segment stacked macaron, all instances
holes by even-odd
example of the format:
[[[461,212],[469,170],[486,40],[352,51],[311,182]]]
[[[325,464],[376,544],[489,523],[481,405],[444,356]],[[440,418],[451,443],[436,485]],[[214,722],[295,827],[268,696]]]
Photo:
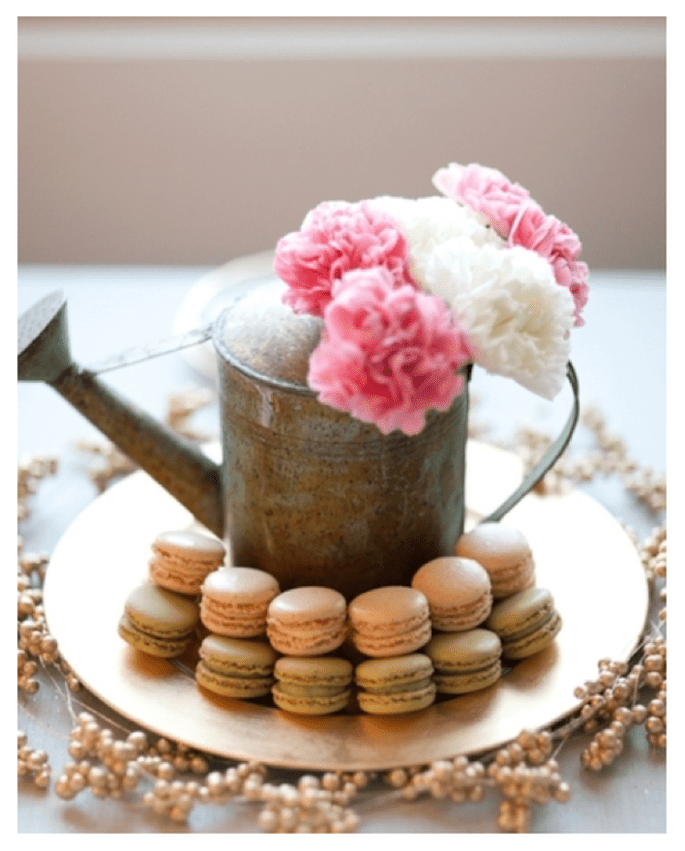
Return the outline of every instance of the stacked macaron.
[[[347,605],[344,596],[339,592],[323,586],[303,586],[285,591],[273,598],[268,607],[266,623],[267,636],[273,647],[281,653],[292,656],[321,656],[332,652],[342,645],[347,635]]]
[[[118,626],[119,635],[131,645],[150,655],[167,658],[179,656],[187,649],[196,633],[196,628],[199,622],[199,610],[196,600],[204,578],[224,561],[226,552],[224,544],[215,537],[191,530],[173,530],[160,533],[151,545],[153,554],[148,563],[148,581],[132,591],[125,602],[123,615]]]
[[[199,618],[199,612],[196,603],[188,597],[166,589],[152,583],[143,583],[130,592],[124,604],[124,613],[119,621],[118,630],[120,636],[133,647],[150,655],[163,658],[172,658],[180,655],[190,646]]]
[[[283,710],[304,715],[327,715],[344,709],[350,700],[353,665],[346,659],[328,655],[315,656],[283,656],[277,660],[274,670],[276,682],[272,690],[274,703]]]
[[[278,654],[266,641],[238,639],[211,634],[203,639],[199,651],[200,659],[196,667],[195,674],[197,683],[209,691],[222,696],[241,699],[251,699],[269,694],[273,681],[273,670]]]
[[[490,578],[485,569],[475,560],[454,556],[444,556],[429,561],[418,570],[412,579],[412,587],[422,592],[428,600],[432,625],[435,632],[424,651],[431,661],[435,670],[434,681],[438,692],[453,695],[477,690],[493,684],[501,674],[501,644],[497,635],[480,627],[490,614],[493,602]]]
[[[485,621],[492,607],[492,596],[490,579],[484,568],[474,560],[455,556],[447,556],[434,559],[425,564],[417,571],[412,580],[412,588],[422,592],[428,601],[433,629],[446,632],[457,632],[472,629]]]
[[[486,623],[487,627],[497,633],[502,642],[502,653],[504,657],[513,660],[519,660],[536,654],[551,644],[561,629],[561,618],[555,607],[554,600],[550,591],[544,588],[534,587],[524,590],[508,597],[495,605]]]
[[[357,697],[360,708],[367,713],[378,715],[403,714],[425,709],[434,702],[436,694],[436,685],[432,677],[434,669],[430,658],[425,653],[411,653],[406,655],[368,659],[358,664],[355,670],[355,679],[359,689]]]
[[[532,551],[526,537],[519,529],[497,522],[483,522],[459,538],[455,547],[455,552],[458,556],[475,560],[486,570],[490,578],[494,599],[501,599],[533,586],[535,582],[535,565]]]
[[[274,576],[255,568],[235,566],[222,566],[206,575],[201,587],[200,614],[201,622],[210,633],[203,641],[199,650],[200,658],[195,670],[196,682],[207,690],[222,696],[241,699],[252,699],[269,694],[273,683],[273,668],[279,653],[263,638],[266,628],[266,615],[269,603],[281,591]]]
[[[462,632],[435,634],[425,649],[435,669],[434,681],[438,692],[446,694],[463,694],[487,688],[497,682],[502,673],[501,654],[502,648],[500,639],[496,633],[488,629],[476,628]]]
[[[224,562],[226,551],[224,544],[215,537],[192,530],[173,530],[162,532],[156,537],[151,546],[153,554],[148,563],[148,581],[132,591],[126,600],[118,628],[119,635],[131,645],[150,655],[166,658],[178,657],[188,648],[194,638],[199,620],[199,610],[196,600],[205,577]]]
[[[226,551],[224,544],[217,538],[191,530],[173,530],[160,533],[152,543],[153,556],[149,562],[149,577],[152,582],[171,591],[196,597],[200,592],[201,586],[206,576],[224,562]]]
[[[279,584],[271,574],[255,568],[235,566],[225,566],[213,571],[207,575],[201,587],[200,613],[202,622],[207,629],[214,634],[236,638],[253,638],[264,634],[266,630],[267,609],[270,603],[280,592]]]
[[[414,652],[426,644],[432,635],[428,601],[420,590],[398,585],[376,588],[358,595],[349,603],[349,615],[352,641],[358,651],[367,656],[377,658],[398,656]]]

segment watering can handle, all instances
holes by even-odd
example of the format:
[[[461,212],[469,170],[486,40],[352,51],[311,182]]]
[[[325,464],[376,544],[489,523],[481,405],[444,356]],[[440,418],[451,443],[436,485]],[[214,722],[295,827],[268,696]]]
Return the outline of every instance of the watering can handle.
[[[573,394],[573,406],[562,432],[550,446],[544,456],[538,463],[525,477],[517,489],[498,508],[480,522],[492,522],[501,520],[520,500],[534,488],[557,461],[567,446],[575,429],[579,415],[579,388],[577,375],[571,362],[567,363],[567,375]]]

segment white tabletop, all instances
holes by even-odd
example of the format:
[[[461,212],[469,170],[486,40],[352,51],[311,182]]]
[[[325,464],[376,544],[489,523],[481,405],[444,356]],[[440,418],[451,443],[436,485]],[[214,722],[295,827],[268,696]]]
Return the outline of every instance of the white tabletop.
[[[595,404],[604,413],[609,429],[621,436],[640,465],[666,470],[666,291],[664,275],[656,273],[595,272],[591,279],[591,298],[585,314],[588,325],[574,332],[572,358],[580,379],[581,405]],[[175,316],[187,293],[206,270],[199,268],[26,266],[19,270],[18,307],[22,311],[56,288],[66,291],[71,344],[75,359],[82,364],[95,362],[119,351],[171,335]],[[629,731],[625,750],[612,767],[597,775],[582,769],[579,756],[589,737],[580,735],[566,743],[558,755],[561,774],[571,787],[571,801],[534,808],[531,830],[537,833],[655,833],[666,831],[665,754],[648,746],[641,726]],[[51,552],[72,520],[97,496],[85,470],[90,460],[74,447],[79,439],[101,439],[95,429],[47,386],[21,383],[18,388],[18,456],[52,454],[60,458],[59,472],[41,485],[21,530],[26,550]],[[63,802],[52,789],[41,791],[19,780],[18,829],[20,833],[258,832],[255,807],[244,803],[196,806],[186,826],[155,816],[138,802],[101,801],[84,792],[72,802]],[[379,785],[353,806],[360,818],[359,833],[495,833],[497,796],[482,803],[461,805],[428,798],[406,803]],[[552,433],[565,419],[570,398],[565,390],[554,403],[543,402],[509,381],[476,375],[472,386],[478,402],[474,414],[492,427],[493,438],[504,438],[521,425],[536,425]],[[189,385],[208,384],[178,352],[108,374],[106,381],[156,416],[163,416],[169,394]],[[45,677],[36,696],[19,696],[18,727],[28,734],[31,746],[48,751],[55,776],[67,760],[66,743],[72,724],[68,707]],[[662,519],[641,508],[615,481],[598,479],[587,486],[587,492],[644,539]],[[194,419],[195,424],[216,436],[216,408],[209,407]],[[79,701],[111,715],[111,711],[85,692],[77,695]],[[298,776],[280,771],[273,777],[291,782]],[[88,601],[75,599],[76,609]]]

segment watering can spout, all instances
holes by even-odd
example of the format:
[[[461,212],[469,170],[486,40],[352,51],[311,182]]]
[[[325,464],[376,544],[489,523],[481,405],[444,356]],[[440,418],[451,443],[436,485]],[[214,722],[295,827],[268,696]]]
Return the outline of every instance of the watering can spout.
[[[23,381],[42,381],[48,383],[128,456],[192,513],[197,520],[219,537],[224,537],[224,520],[221,468],[189,441],[122,398],[93,374],[73,361],[69,348],[66,315],[66,302],[62,292],[54,292],[43,299],[18,318],[18,380]]]

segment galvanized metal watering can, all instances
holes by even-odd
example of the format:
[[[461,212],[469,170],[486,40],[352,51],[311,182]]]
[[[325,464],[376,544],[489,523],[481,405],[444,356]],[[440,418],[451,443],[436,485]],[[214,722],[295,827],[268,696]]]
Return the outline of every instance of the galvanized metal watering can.
[[[281,304],[282,283],[275,280],[233,288],[231,301],[211,329],[218,363],[223,461],[218,465],[193,444],[115,394],[95,373],[74,363],[68,345],[65,298],[54,292],[19,317],[18,380],[47,382],[214,533],[230,542],[233,564],[263,568],[277,577],[282,588],[322,583],[338,589],[349,598],[362,591],[387,584],[407,584],[420,565],[440,555],[451,554],[464,525],[464,482],[468,408],[468,387],[445,413],[430,412],[423,432],[411,438],[398,431],[385,436],[377,428],[320,403],[306,382],[309,357],[319,340],[322,322],[314,317],[297,315]],[[571,438],[578,416],[578,385],[571,363],[567,372],[574,396],[573,409],[561,435],[513,495],[486,519],[498,520],[529,491],[553,465]]]

